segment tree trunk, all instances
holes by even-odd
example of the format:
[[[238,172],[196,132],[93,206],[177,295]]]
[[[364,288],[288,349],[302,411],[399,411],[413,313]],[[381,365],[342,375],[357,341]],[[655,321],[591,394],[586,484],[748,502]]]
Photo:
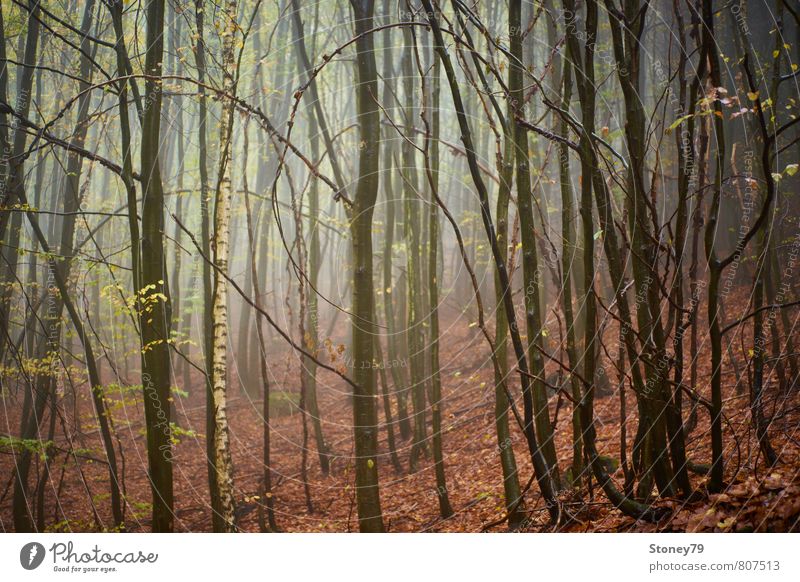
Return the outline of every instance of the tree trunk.
[[[233,471],[229,439],[229,428],[227,414],[227,341],[228,337],[227,288],[231,194],[230,166],[234,117],[234,102],[230,99],[223,99],[220,129],[220,158],[214,206],[214,232],[212,245],[215,267],[213,277],[213,290],[211,308],[213,324],[212,369],[211,387],[212,391],[215,423],[214,442],[214,453],[222,526],[218,531],[235,532],[235,503],[233,485]],[[238,78],[234,50],[234,45],[237,38],[237,1],[227,0],[224,6],[222,54],[223,74],[223,92],[227,95],[235,95]]]
[[[443,519],[451,517],[454,513],[450,503],[446,480],[443,450],[442,419],[442,394],[439,355],[439,320],[438,309],[439,299],[438,256],[439,234],[439,209],[436,201],[439,189],[440,81],[441,62],[438,53],[434,50],[430,97],[430,121],[423,115],[427,127],[425,141],[425,162],[430,190],[429,213],[429,226],[427,278],[428,284],[430,339],[428,347],[428,355],[430,375],[430,398],[432,422],[432,435],[433,455],[440,514]],[[427,99],[424,76],[422,98]]]
[[[415,112],[413,69],[414,49],[411,30],[405,27],[402,66],[403,89],[405,100],[405,110],[404,139],[402,145],[402,172],[404,188],[404,228],[406,260],[407,306],[405,335],[409,351],[410,391],[413,411],[413,435],[409,461],[409,472],[418,471],[420,457],[427,452],[426,397],[426,384],[422,303],[422,241],[420,209],[421,202],[416,171],[416,149],[414,125]]]
[[[374,0],[351,0],[355,20],[357,84],[357,109],[359,120],[359,155],[358,178],[350,220],[350,227],[353,249],[352,352],[354,388],[353,402],[356,478],[356,500],[360,532],[384,532],[379,495],[377,447],[378,420],[375,400],[377,390],[374,366],[374,306],[372,220],[378,185],[380,133],[380,117],[376,100],[378,96],[377,73],[373,34],[364,34],[373,28]]]
[[[170,423],[171,373],[169,344],[170,302],[166,268],[164,230],[164,195],[159,162],[162,89],[160,77],[162,73],[164,18],[165,0],[149,0],[146,12],[147,20],[145,70],[150,77],[145,81],[145,102],[149,104],[143,115],[141,150],[141,169],[143,188],[141,262],[140,321],[142,337],[142,351],[141,360],[145,415],[147,426],[147,448],[153,510],[152,525],[153,532],[172,532],[174,525],[171,428]]]
[[[22,213],[0,210],[0,242],[8,243],[0,248],[0,325],[4,329],[8,329],[11,296],[15,287],[18,258],[16,251],[19,242]],[[39,40],[39,2],[35,0],[28,0],[27,10],[29,14],[25,38],[23,60],[24,65],[19,66],[17,99],[14,109],[18,116],[26,119],[30,111],[33,77]],[[25,167],[23,154],[27,143],[27,130],[20,126],[19,118],[11,118],[11,159],[4,154],[4,179],[0,187],[0,208],[7,209],[17,203],[24,188]],[[6,346],[6,337],[3,333],[0,337],[0,358],[4,357]],[[7,78],[8,62],[2,65],[4,84]],[[0,97],[6,100],[6,87]]]
[[[521,0],[511,0],[509,6],[509,29],[511,60],[509,67],[509,95],[511,109],[516,168],[517,201],[521,230],[524,300],[526,312],[528,358],[530,362],[530,371],[533,376],[531,396],[534,410],[528,411],[527,397],[524,401],[525,409],[525,423],[533,421],[541,449],[555,489],[561,486],[552,425],[549,417],[548,400],[544,382],[544,364],[540,350],[542,346],[542,321],[540,291],[541,276],[539,268],[533,220],[533,205],[530,178],[528,137],[527,130],[517,124],[517,118],[524,118],[524,108],[525,93],[523,85],[524,60],[522,52],[522,39]]]
[[[213,301],[212,268],[208,261],[202,261],[203,314],[202,323],[203,352],[205,356],[206,428],[206,449],[208,476],[212,514],[212,527],[214,531],[221,531],[224,527],[217,482],[216,456],[214,450],[216,427],[212,387],[213,320],[211,307]],[[206,91],[201,85],[199,90],[198,118],[198,136],[200,188],[200,209],[202,250],[206,257],[211,257],[211,216],[208,166],[209,160],[207,143],[208,139],[208,111]],[[194,50],[199,83],[205,83],[206,71],[204,28],[205,24],[205,0],[195,0],[196,42]]]
[[[468,163],[470,174],[479,196],[481,216],[500,280],[504,306],[513,343],[520,379],[523,389],[523,395],[528,395],[526,406],[528,410],[532,410],[530,399],[530,377],[524,348],[519,333],[511,293],[511,288],[507,270],[498,247],[495,229],[492,221],[487,189],[483,180],[456,75],[449,55],[445,48],[444,38],[431,0],[422,0],[428,22],[433,30],[436,50],[443,64],[454,105]],[[555,496],[548,466],[539,447],[531,419],[525,423],[525,435],[538,483],[547,507],[551,519],[556,520],[559,514],[559,507]]]
[[[318,349],[318,286],[320,262],[319,223],[319,197],[318,180],[313,180],[310,186],[309,203],[309,227],[310,235],[307,265],[309,289],[307,291],[307,300],[304,343],[309,351],[316,353]],[[305,387],[305,404],[312,421],[320,465],[323,474],[328,475],[330,468],[330,454],[322,429],[322,422],[317,399],[316,364],[309,358],[303,356],[303,380]],[[312,104],[308,107],[309,119],[309,137],[311,144],[312,159],[316,164],[319,159],[319,127],[323,128],[330,161],[335,170],[340,187],[344,183],[341,178],[337,158],[328,131],[317,89],[316,81],[312,80],[309,87]],[[295,35],[295,46],[298,57],[298,65],[306,77],[310,77],[313,71],[311,58],[307,52],[304,29],[298,0],[292,0],[293,19]]]

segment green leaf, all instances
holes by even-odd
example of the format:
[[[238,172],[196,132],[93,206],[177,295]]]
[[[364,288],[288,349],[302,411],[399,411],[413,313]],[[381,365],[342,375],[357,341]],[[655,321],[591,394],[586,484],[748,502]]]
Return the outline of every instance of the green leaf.
[[[671,132],[676,128],[683,122],[693,116],[691,115],[693,114],[690,114],[679,117],[667,128],[667,133]]]

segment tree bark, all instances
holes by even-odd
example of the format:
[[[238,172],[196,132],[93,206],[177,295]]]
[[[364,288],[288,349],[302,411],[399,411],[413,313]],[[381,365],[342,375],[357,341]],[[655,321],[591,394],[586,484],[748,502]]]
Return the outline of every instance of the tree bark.
[[[231,162],[232,136],[234,121],[234,102],[230,99],[224,99],[222,106],[220,133],[220,158],[214,206],[214,231],[212,246],[215,265],[211,309],[213,324],[212,369],[211,387],[212,391],[215,423],[214,442],[214,454],[220,510],[222,521],[220,531],[231,532],[236,530],[232,459],[230,449],[227,410],[227,357],[228,323],[227,302],[228,298],[226,277],[228,273],[231,190],[230,168]],[[223,12],[222,41],[223,90],[226,95],[235,95],[238,76],[234,51],[234,44],[237,38],[237,0],[226,0]]]
[[[378,187],[380,132],[380,117],[376,100],[378,96],[377,71],[373,36],[366,33],[373,28],[374,0],[351,0],[355,20],[357,85],[357,109],[359,121],[359,156],[358,177],[350,221],[353,252],[352,344],[354,389],[353,402],[356,478],[356,499],[360,532],[384,532],[378,481],[377,442],[378,423],[375,399],[377,394],[376,377],[374,367],[374,305],[372,219]]]
[[[171,428],[170,423],[171,373],[169,344],[170,302],[167,278],[164,236],[164,194],[159,163],[162,84],[159,78],[162,73],[164,18],[165,0],[149,0],[146,10],[147,19],[145,69],[149,76],[145,83],[145,102],[150,105],[144,110],[141,147],[141,171],[143,178],[141,269],[141,283],[139,313],[142,337],[142,352],[141,357],[145,415],[147,426],[147,450],[153,510],[152,525],[153,532],[171,532],[174,526]]]

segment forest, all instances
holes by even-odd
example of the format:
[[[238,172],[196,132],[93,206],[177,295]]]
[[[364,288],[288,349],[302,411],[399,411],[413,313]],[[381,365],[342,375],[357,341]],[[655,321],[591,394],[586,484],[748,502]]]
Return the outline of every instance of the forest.
[[[0,22],[0,532],[800,532],[800,4],[793,0],[1,0]]]

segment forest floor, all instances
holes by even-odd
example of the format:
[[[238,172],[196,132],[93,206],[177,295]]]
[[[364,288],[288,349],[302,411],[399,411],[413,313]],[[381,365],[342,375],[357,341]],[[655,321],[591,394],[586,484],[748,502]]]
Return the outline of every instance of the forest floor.
[[[428,456],[417,473],[407,473],[410,441],[397,441],[404,472],[396,473],[389,461],[386,430],[381,429],[379,458],[382,511],[388,532],[450,531],[476,532],[505,516],[502,481],[494,423],[493,373],[485,343],[477,327],[469,327],[463,318],[456,318],[443,328],[442,363],[444,444],[448,494],[456,515],[446,520],[440,519],[432,459]],[[561,497],[578,519],[559,528],[563,531],[800,531],[800,396],[796,388],[790,395],[782,394],[772,378],[766,387],[765,410],[771,421],[769,434],[780,459],[778,466],[766,468],[751,427],[746,378],[735,372],[726,357],[724,384],[725,417],[726,491],[715,495],[705,494],[706,476],[691,474],[692,483],[702,495],[690,504],[680,499],[657,499],[656,504],[671,510],[658,525],[633,521],[611,506],[595,482],[579,491],[565,491]],[[341,383],[328,373],[319,373],[319,402],[325,436],[334,454],[330,475],[321,474],[310,423],[308,429],[308,482],[313,511],[308,511],[301,474],[302,416],[292,404],[272,421],[273,492],[277,522],[282,531],[327,532],[358,531],[355,503],[350,400]],[[202,390],[176,400],[178,432],[173,464],[177,531],[210,531],[211,525],[206,466],[205,417]],[[97,531],[110,523],[108,475],[102,463],[82,457],[79,472],[73,459],[61,453],[54,460],[55,483],[45,486],[46,516],[49,531]],[[250,399],[235,381],[229,408],[239,527],[246,531],[257,531],[263,472],[261,400]],[[149,531],[150,503],[141,397],[132,391],[113,400],[114,425],[124,454],[126,530]],[[617,390],[596,398],[597,441],[601,454],[616,460],[610,465],[618,484],[623,481],[620,459],[620,400]],[[551,397],[551,417],[556,416],[556,444],[562,472],[571,462],[571,402]],[[86,457],[103,458],[90,403],[85,394],[77,399],[83,428],[72,444]],[[696,464],[710,463],[710,426],[708,413],[701,405],[697,412],[697,424],[687,438],[688,457]],[[296,358],[288,352],[272,357],[273,391],[299,392]],[[11,531],[12,454],[0,454],[0,531]],[[526,497],[530,531],[550,531],[543,505],[535,483]],[[511,417],[512,440],[523,488],[532,474],[525,442]],[[709,359],[705,343],[698,360],[699,394],[708,398]],[[637,423],[634,395],[627,389],[627,458]],[[5,418],[6,429],[15,435],[18,420]],[[43,463],[37,460],[31,478],[37,477]],[[492,532],[506,530],[505,523],[491,527]],[[55,439],[63,451],[66,442],[64,437]],[[736,353],[741,371],[743,358]]]

